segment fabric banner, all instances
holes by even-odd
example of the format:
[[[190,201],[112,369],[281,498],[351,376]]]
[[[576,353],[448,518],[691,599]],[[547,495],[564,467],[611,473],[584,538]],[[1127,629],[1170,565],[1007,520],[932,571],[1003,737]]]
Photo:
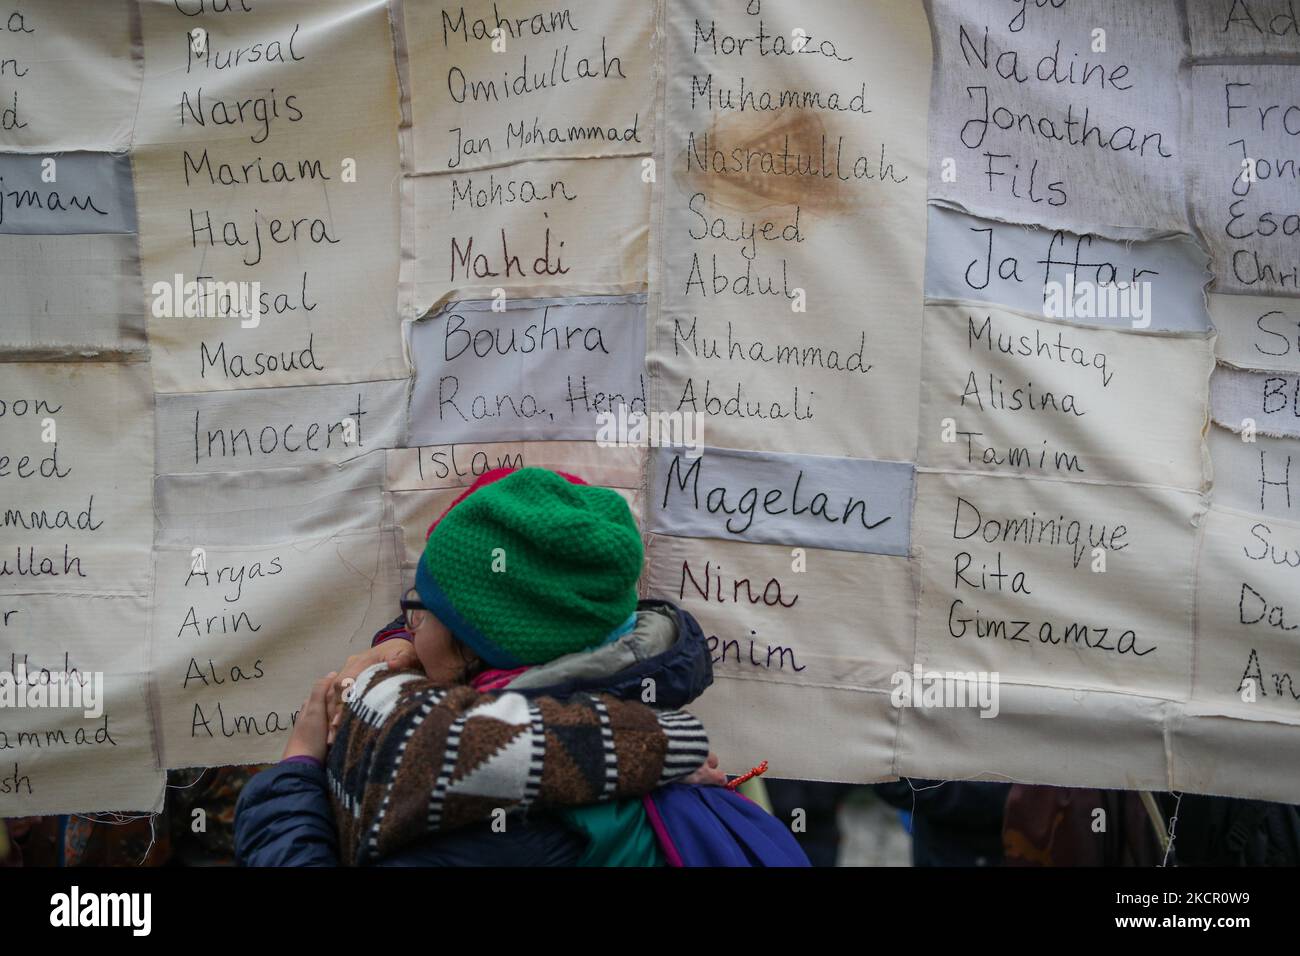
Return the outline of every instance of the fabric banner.
[[[785,683],[806,687],[811,695],[824,688],[879,690],[890,688],[893,673],[910,669],[913,650],[915,596],[908,562],[901,557],[652,534],[649,540],[648,593],[680,603],[698,619],[708,638],[716,679]]]
[[[161,762],[168,768],[264,762],[275,759],[283,748],[306,689],[315,680],[370,644],[373,634],[397,615],[400,587],[396,530],[383,525],[381,454],[334,471],[317,465],[204,477],[201,483],[187,476],[159,478],[159,516],[151,671],[159,714]]]
[[[1055,786],[1164,791],[1171,789],[1171,775],[1166,744],[1167,722],[1179,713],[1168,701],[1144,696],[1022,684],[1003,679],[999,685],[997,718],[986,719],[973,707],[910,707],[900,710],[896,771],[902,777],[992,781],[1000,783],[1037,783],[1050,779]]]
[[[372,451],[402,444],[405,433],[407,384],[406,380],[251,391],[163,395],[157,396],[157,466],[159,474],[221,471],[272,467],[316,461],[344,461]]]
[[[153,523],[150,503],[153,466],[149,374],[145,364],[6,364],[0,372],[0,486],[3,496],[0,544],[0,816],[103,810],[152,810],[161,805],[164,778],[158,770],[146,693]]]
[[[99,811],[157,811],[162,808],[165,776],[158,767],[153,725],[147,699],[147,641],[151,598],[145,595],[5,593],[0,599],[0,728],[0,814],[6,817]]]
[[[416,172],[472,171],[532,159],[649,154],[652,142],[653,46],[655,3],[589,4],[584,7],[542,10],[524,0],[471,0],[454,7],[423,1],[402,3],[410,75],[414,150],[413,167]]]
[[[492,298],[501,290],[511,296],[618,294],[644,291],[651,191],[641,177],[641,163],[630,157],[602,160],[559,160],[551,162],[520,162],[507,167],[461,175],[414,176],[407,180],[409,214],[403,222],[402,286],[409,289],[401,310],[404,317],[415,318],[454,298]]]
[[[920,566],[921,589],[916,646],[917,664],[928,670],[998,674],[1001,681],[1186,700],[1191,687],[1193,650],[1193,567],[1197,517],[1204,512],[1199,495],[1176,490],[924,473],[918,476],[915,546]]]
[[[772,777],[864,782],[907,776],[1216,793],[1300,803],[1295,573],[1300,564],[1300,215],[1296,208],[1300,32],[1290,0],[808,0],[802,3],[629,0],[545,9],[510,0],[32,0],[0,16],[0,765],[0,815],[158,809],[166,770],[275,760],[309,687],[396,617],[432,521],[492,468],[547,467],[614,490],[627,502],[647,549],[637,593],[678,603],[701,622],[716,679],[693,709],[730,773],[768,760]]]
[[[0,401],[0,487],[3,491],[3,522],[0,526],[0,593],[104,594],[148,594],[152,537],[153,434],[148,367],[142,364],[67,363],[0,365],[3,388]]]

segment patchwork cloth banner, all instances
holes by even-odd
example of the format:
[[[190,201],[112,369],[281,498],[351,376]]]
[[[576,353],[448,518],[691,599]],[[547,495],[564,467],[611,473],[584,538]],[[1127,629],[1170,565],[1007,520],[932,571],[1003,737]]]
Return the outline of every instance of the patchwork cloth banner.
[[[454,298],[488,298],[501,290],[520,297],[632,293],[644,291],[654,165],[656,53],[656,3],[598,4],[542,11],[520,0],[479,1],[453,7],[426,2],[394,3],[395,60],[408,95],[404,100],[401,315],[414,320]]]
[[[848,5],[824,0],[791,6],[727,6],[693,0],[671,0],[666,5],[662,176],[653,259],[660,282],[649,361],[656,378],[651,403],[655,410],[704,415],[711,446],[896,460],[913,460],[920,346],[920,303],[924,257],[926,157],[925,124],[930,48],[922,6],[901,0],[873,4],[871,16],[850,16]]]
[[[432,520],[494,467],[549,467],[615,490],[626,501],[647,548],[639,592],[678,603],[701,623],[716,680],[693,704],[728,772],[767,760],[772,776],[858,783],[910,776],[1215,793],[1300,803],[1300,613],[1292,601],[1300,559],[1300,215],[1295,206],[1300,115],[1295,11],[1283,0],[876,0],[609,2],[543,10],[519,0],[29,0],[0,22],[0,816],[159,809],[167,770],[276,760],[308,688],[398,615]]]
[[[1190,399],[1169,401],[1168,382],[1205,383],[1214,369],[1212,340],[1206,335],[1166,337],[1074,326],[1069,322],[1028,318],[1000,308],[930,305],[926,310],[919,464],[938,468],[1077,480],[1160,484],[1199,490],[1206,481],[1202,431],[1207,415],[1205,406]]]

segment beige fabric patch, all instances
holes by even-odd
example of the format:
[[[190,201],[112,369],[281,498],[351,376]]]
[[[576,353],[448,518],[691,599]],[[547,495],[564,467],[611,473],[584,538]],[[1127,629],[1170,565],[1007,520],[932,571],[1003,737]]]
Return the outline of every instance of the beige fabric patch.
[[[185,16],[170,3],[152,1],[142,7],[146,67],[134,155],[144,279],[156,388],[164,393],[391,379],[406,374],[396,304],[399,220],[398,98],[386,4],[380,0],[322,0],[313,4],[258,4],[253,11]],[[185,315],[186,283],[201,283],[203,316]],[[204,55],[182,42],[186,31],[207,29]],[[232,292],[208,283],[245,283]]]
[[[98,810],[153,810],[161,805],[164,778],[157,767],[146,693],[152,545],[152,420],[147,366],[93,363],[3,365],[0,401],[0,512],[0,679],[28,702],[31,683],[51,680],[42,670],[68,674],[79,686],[68,683],[62,703],[80,701],[83,706],[30,708],[14,699],[0,709],[0,817]]]
[[[1206,335],[1158,336],[1079,327],[1062,322],[1034,319],[989,306],[930,305],[926,307],[919,464],[936,468],[1081,481],[1140,482],[1198,490],[1207,482],[1202,435],[1208,412],[1204,398],[1173,392],[1169,383],[1198,384],[1201,396],[1214,366],[1212,339]]]
[[[500,0],[449,6],[417,2],[402,3],[411,85],[414,143],[413,169],[418,172],[469,171],[532,159],[649,154],[653,135],[652,120],[654,3],[606,3],[542,10],[524,0]]]
[[[1027,479],[918,473],[914,543],[922,581],[915,661],[927,670],[997,672],[1005,682],[1186,700],[1192,680],[1193,622],[1192,607],[1196,520],[1202,509],[1200,495],[1167,489],[1095,485]]]
[[[761,17],[692,0],[675,0],[667,5],[665,128],[661,153],[662,209],[651,274],[661,277],[660,309],[651,311],[650,369],[656,378],[651,404],[657,410],[707,414],[705,438],[714,447],[901,460],[914,459],[924,245],[926,149],[923,118],[929,93],[929,41],[923,7],[907,2],[873,3],[868,16],[845,17],[840,6],[820,1],[789,8],[763,8]],[[759,56],[756,39],[761,24],[768,47],[786,52]],[[804,52],[789,49],[796,27],[806,33]],[[735,53],[742,37],[749,53]]]
[[[139,14],[134,0],[102,0],[76,4],[75,9],[61,0],[35,0],[5,11],[4,29],[0,30],[0,105],[0,150],[31,153],[81,149],[120,151],[130,147],[140,87],[142,61],[136,39]]]

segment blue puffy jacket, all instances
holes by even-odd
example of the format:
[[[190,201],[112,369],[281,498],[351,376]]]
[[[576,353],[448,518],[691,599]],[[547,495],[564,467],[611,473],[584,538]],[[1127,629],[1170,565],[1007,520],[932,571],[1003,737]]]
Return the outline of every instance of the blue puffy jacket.
[[[621,699],[641,701],[651,687],[656,708],[679,709],[700,695],[712,682],[711,656],[705,637],[693,616],[667,601],[641,601],[637,617],[661,625],[666,617],[672,630],[666,641],[647,639],[646,628],[639,627],[617,643],[583,655],[573,655],[530,670],[510,685],[510,689],[531,697],[564,697],[579,693],[608,693]],[[335,866],[338,860],[337,839],[324,768],[310,762],[284,762],[255,776],[243,789],[237,806],[235,822],[236,854],[240,864],[256,866]],[[388,866],[560,866],[576,864],[586,851],[586,839],[555,817],[536,813],[511,823],[506,833],[493,832],[487,822],[421,841],[380,862]]]

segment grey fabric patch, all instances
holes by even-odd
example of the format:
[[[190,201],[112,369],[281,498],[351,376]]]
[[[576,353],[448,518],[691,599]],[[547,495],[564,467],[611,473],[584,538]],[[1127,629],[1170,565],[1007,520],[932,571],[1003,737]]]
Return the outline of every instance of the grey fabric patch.
[[[1035,315],[1044,315],[1049,281],[1064,291],[1067,278],[1078,293],[1089,284],[1100,298],[1112,288],[1137,281],[1137,301],[1149,309],[1149,325],[1135,325],[1132,308],[1127,315],[1100,315],[1054,314],[1050,316],[1083,325],[1170,331],[1208,331],[1210,324],[1204,289],[1212,277],[1206,267],[1208,256],[1189,235],[1128,243],[1039,227],[1022,226],[973,217],[946,207],[930,205],[925,290],[929,299],[971,299],[990,302]],[[1126,305],[1124,294],[1119,297],[1120,306]]]
[[[706,537],[895,555],[908,555],[914,470],[912,463],[709,448],[694,460],[670,448],[658,448],[651,454],[652,470],[647,506],[650,531],[687,537]]]
[[[74,235],[136,232],[136,219],[130,157],[125,153],[71,152],[47,156],[35,155],[0,154],[0,234]],[[43,172],[50,168],[55,178],[53,182],[43,180]]]
[[[1077,231],[1119,236],[1154,235],[1189,230],[1184,199],[1178,69],[1185,49],[1176,3],[1097,0],[1086,3],[1009,3],[1004,0],[930,0],[936,61],[929,119],[930,197],[954,203],[976,214],[1013,222],[1046,221]],[[1094,29],[1105,29],[1105,52],[1093,52]]]
[[[136,236],[127,234],[30,236],[0,234],[0,282],[5,294],[0,299],[0,348],[29,353],[143,352],[147,346]]]
[[[1300,7],[1292,0],[1190,0],[1186,4],[1191,54],[1198,57],[1285,54],[1300,54],[1300,24],[1297,20]]]
[[[410,325],[410,354],[416,373],[411,396],[411,440],[417,444],[564,439],[595,440],[599,413],[616,413],[620,404],[638,412],[645,412],[645,296],[633,296],[507,300],[504,311],[492,311],[493,300],[458,301]]]
[[[1252,422],[1255,433],[1278,437],[1300,437],[1300,376],[1277,373],[1251,372],[1220,366],[1215,369],[1210,381],[1211,410],[1214,421],[1238,433],[1246,431]]]

